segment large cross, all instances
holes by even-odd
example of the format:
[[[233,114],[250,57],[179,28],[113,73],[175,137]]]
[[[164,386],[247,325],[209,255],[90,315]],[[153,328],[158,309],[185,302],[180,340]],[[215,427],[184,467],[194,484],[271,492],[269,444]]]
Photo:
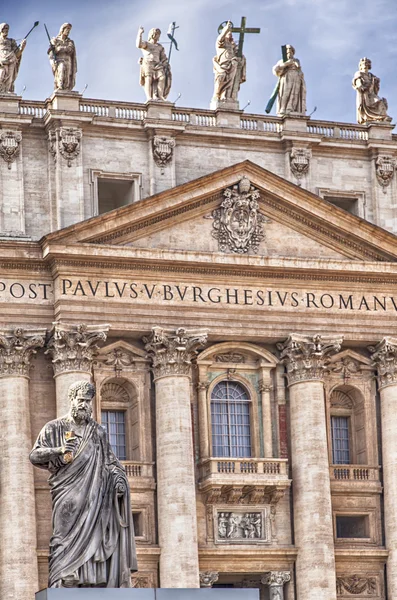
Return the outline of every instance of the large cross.
[[[246,33],[255,33],[259,34],[260,32],[260,28],[246,28],[246,17],[242,17],[241,20],[241,24],[239,28],[237,27],[233,27],[231,31],[234,33],[239,33],[238,56],[241,57],[243,56],[243,51],[244,37]]]

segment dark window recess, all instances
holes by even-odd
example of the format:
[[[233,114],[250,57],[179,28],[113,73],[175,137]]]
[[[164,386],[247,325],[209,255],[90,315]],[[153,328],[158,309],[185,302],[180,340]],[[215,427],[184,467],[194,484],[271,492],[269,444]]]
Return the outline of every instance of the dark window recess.
[[[333,464],[350,464],[350,421],[349,417],[342,417],[332,416],[331,419],[332,444]]]
[[[134,534],[137,538],[143,536],[143,530],[142,513],[140,512],[134,512],[133,515]]]
[[[108,411],[106,410],[101,412],[101,422],[103,427],[106,431],[113,451],[119,460],[127,460],[126,451],[126,442],[125,411]]]
[[[336,516],[336,528],[337,538],[369,538],[369,529],[368,516]]]
[[[133,202],[133,181],[128,181],[113,179],[104,179],[98,178],[98,214],[102,214],[129,204]]]
[[[324,196],[324,199],[333,204],[341,208],[354,215],[358,216],[358,198],[348,198],[338,197]]]

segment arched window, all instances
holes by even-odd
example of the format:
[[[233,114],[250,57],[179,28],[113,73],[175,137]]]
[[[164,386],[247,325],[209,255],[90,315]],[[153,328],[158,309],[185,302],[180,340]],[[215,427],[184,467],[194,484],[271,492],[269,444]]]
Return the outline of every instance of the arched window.
[[[212,440],[212,453],[214,457],[237,457],[242,458],[251,456],[250,398],[248,392],[239,382],[226,380],[216,384],[212,391],[211,398]]]

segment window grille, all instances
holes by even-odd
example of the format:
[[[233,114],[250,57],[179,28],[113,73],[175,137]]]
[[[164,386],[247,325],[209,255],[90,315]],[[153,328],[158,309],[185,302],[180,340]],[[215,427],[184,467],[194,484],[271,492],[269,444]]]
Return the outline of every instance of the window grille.
[[[101,419],[102,425],[106,431],[113,451],[119,460],[126,460],[126,446],[125,423],[125,411],[110,411],[104,410],[101,414]]]
[[[350,436],[349,417],[331,416],[332,445],[333,464],[350,464]]]
[[[233,381],[221,381],[213,389],[211,396],[212,438],[213,457],[251,457],[250,405],[250,398],[245,388],[237,382]]]

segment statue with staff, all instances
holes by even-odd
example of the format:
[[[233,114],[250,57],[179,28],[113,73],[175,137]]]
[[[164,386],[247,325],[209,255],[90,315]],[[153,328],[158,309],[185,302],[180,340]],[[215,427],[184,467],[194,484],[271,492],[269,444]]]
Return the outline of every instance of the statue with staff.
[[[19,70],[23,52],[26,46],[26,41],[31,32],[40,24],[37,20],[33,26],[18,46],[17,42],[13,39],[8,37],[9,29],[9,25],[6,23],[0,23],[0,94],[14,93],[15,83]]]
[[[242,17],[241,24],[239,28],[233,26],[233,22],[229,21],[222,23],[218,29],[219,34],[216,43],[216,55],[213,59],[213,68],[215,77],[214,86],[214,92],[211,104],[211,108],[215,109],[222,105],[232,108],[238,108],[238,94],[241,84],[246,81],[246,59],[243,53],[243,46],[245,33],[260,33],[260,28],[246,28],[246,17]],[[239,33],[239,41],[237,45],[234,40],[233,33]]]
[[[59,90],[72,91],[75,85],[77,70],[77,63],[75,45],[69,36],[72,26],[70,23],[64,23],[61,27],[57,36],[53,38],[50,37],[47,27],[44,24],[49,42],[49,47],[48,51],[50,62],[54,77],[54,89]]]
[[[147,101],[152,100],[166,101],[170,91],[172,80],[170,61],[171,52],[173,43],[177,46],[174,37],[176,26],[174,22],[170,27],[171,33],[167,34],[171,41],[170,53],[168,59],[164,47],[159,42],[161,30],[157,28],[152,28],[149,32],[148,39],[146,42],[142,37],[145,30],[142,26],[139,28],[136,42],[137,49],[141,49],[143,56],[139,59],[140,69],[140,84],[145,90]]]
[[[295,56],[295,48],[288,44],[282,47],[282,59],[273,68],[273,72],[279,79],[264,112],[270,113],[276,99],[278,100],[277,113],[279,116],[283,116],[292,114],[297,115],[306,115],[306,87],[303,73],[301,69],[300,62]]]

